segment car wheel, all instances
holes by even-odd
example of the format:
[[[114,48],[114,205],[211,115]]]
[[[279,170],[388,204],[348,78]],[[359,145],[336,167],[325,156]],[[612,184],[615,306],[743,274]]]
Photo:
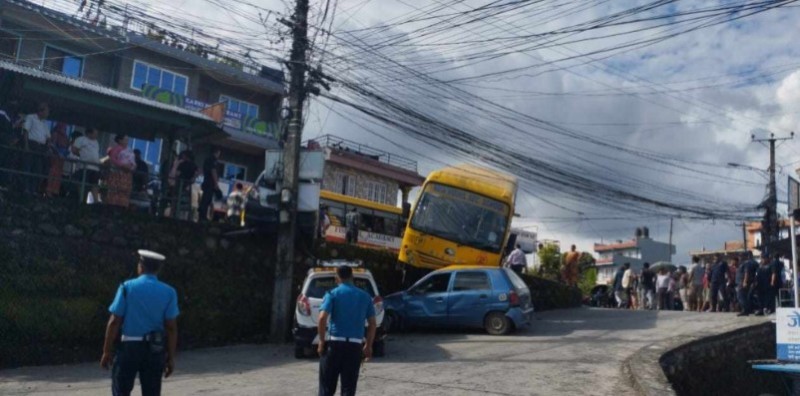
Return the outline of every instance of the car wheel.
[[[511,329],[511,322],[507,316],[501,312],[492,312],[487,315],[484,321],[484,326],[486,331],[491,335],[504,335],[509,333]]]
[[[383,325],[387,332],[395,332],[400,330],[400,319],[398,314],[394,311],[390,310],[391,311],[386,311],[383,321]]]
[[[373,344],[373,357],[384,357],[385,355],[385,340],[381,340],[379,341],[375,341]]]

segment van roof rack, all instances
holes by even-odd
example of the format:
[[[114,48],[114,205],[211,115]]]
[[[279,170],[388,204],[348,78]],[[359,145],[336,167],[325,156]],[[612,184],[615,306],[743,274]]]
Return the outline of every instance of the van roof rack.
[[[318,267],[332,268],[346,266],[354,268],[360,268],[364,265],[362,260],[335,259],[333,260],[318,260],[317,265]]]

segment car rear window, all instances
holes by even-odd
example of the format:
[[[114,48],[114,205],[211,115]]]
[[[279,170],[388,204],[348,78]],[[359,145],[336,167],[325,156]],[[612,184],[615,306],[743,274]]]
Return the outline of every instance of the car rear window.
[[[513,270],[505,268],[504,270],[515,288],[518,289],[522,289],[527,288],[527,286],[523,280],[513,271]]]
[[[306,297],[322,299],[326,293],[336,287],[336,283],[335,279],[332,275],[331,277],[318,277],[311,280],[305,293]],[[356,277],[354,281],[355,286],[359,287],[370,295],[370,297],[375,297],[375,292],[369,279]]]

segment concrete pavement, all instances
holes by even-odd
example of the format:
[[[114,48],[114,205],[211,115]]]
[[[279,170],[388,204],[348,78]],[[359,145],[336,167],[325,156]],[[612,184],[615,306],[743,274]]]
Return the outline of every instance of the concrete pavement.
[[[399,396],[450,395],[631,395],[636,393],[621,371],[622,361],[658,339],[722,328],[753,325],[768,320],[763,318],[736,318],[734,314],[667,312],[639,312],[583,308],[539,313],[532,329],[507,337],[493,337],[477,332],[420,332],[392,335],[387,346],[387,356],[367,363],[359,384],[359,394]],[[184,352],[178,356],[176,375],[164,382],[164,395],[314,395],[317,389],[318,364],[316,360],[294,360],[290,345],[244,345]],[[69,366],[30,367],[0,371],[0,395],[106,395],[110,393],[108,373],[92,363]]]

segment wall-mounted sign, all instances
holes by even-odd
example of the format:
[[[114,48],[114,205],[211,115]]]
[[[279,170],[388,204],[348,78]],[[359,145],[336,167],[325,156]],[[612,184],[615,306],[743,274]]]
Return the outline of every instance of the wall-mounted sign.
[[[800,309],[794,308],[777,308],[776,313],[776,339],[777,359],[780,361],[789,361],[800,362]]]

